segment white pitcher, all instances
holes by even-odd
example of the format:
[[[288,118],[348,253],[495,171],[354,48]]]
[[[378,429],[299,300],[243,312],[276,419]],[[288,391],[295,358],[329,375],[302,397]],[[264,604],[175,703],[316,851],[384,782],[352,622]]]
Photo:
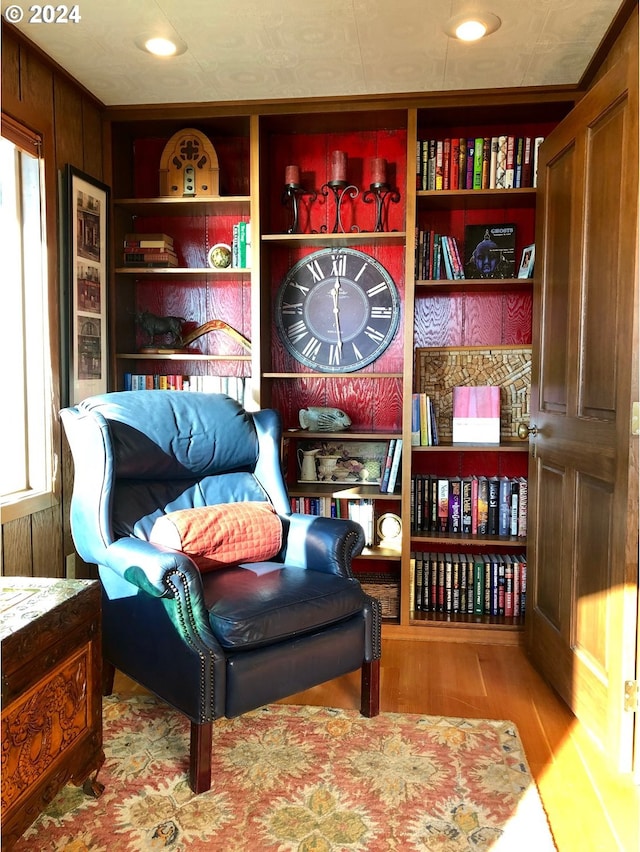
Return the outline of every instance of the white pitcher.
[[[319,449],[309,450],[305,451],[300,448],[297,451],[298,462],[300,469],[300,477],[301,481],[317,481],[316,462],[316,455],[319,451]]]

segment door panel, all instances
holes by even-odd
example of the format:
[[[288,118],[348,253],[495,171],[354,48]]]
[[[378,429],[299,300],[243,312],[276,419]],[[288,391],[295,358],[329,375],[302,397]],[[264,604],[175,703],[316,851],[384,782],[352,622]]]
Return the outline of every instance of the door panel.
[[[631,405],[636,391],[638,347],[634,311],[637,294],[636,264],[638,185],[637,48],[631,61],[622,60],[601,79],[542,145],[538,177],[537,261],[534,288],[534,360],[532,374],[531,422],[538,430],[530,439],[529,575],[525,640],[532,659],[620,769],[631,769],[634,714],[623,711],[624,681],[635,677],[638,582],[637,437],[631,435]]]
[[[571,235],[573,222],[572,197],[566,188],[572,186],[575,155],[575,147],[571,140],[566,149],[562,150],[549,162],[548,171],[546,206],[547,213],[545,235],[548,248],[545,261],[546,279],[546,322],[543,332],[543,345],[540,352],[541,362],[541,372],[544,378],[541,384],[544,394],[543,402],[546,409],[561,412],[566,410],[568,347],[567,330],[569,323],[569,307],[564,284],[568,280],[569,258],[567,247],[571,245]]]

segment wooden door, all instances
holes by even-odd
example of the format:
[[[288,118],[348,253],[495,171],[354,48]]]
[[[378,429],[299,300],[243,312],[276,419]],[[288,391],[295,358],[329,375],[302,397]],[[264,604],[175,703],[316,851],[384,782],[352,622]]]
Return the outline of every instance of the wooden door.
[[[635,677],[638,557],[638,439],[632,429],[632,401],[637,398],[637,280],[638,133],[637,50],[615,65],[591,90],[542,145],[538,175],[537,250],[534,292],[534,364],[531,423],[538,431],[530,436],[530,569],[526,622],[526,646],[535,664],[600,743],[621,771],[632,768],[634,713],[624,711],[624,681]]]

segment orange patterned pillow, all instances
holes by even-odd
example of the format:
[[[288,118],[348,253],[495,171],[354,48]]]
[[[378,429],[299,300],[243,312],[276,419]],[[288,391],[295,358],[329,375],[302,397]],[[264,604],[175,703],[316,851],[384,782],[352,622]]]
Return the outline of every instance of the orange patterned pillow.
[[[200,569],[204,571],[245,562],[267,561],[278,553],[282,545],[282,526],[281,521],[271,504],[266,502],[236,502],[171,512],[156,519],[150,535],[150,541],[184,552],[194,560]]]

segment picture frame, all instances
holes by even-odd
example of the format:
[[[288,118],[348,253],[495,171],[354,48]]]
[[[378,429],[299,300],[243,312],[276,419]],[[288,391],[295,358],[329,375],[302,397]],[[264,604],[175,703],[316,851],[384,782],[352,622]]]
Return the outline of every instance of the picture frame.
[[[523,250],[520,265],[517,276],[520,279],[532,278],[533,274],[535,257],[535,244],[527,245]]]
[[[106,392],[108,387],[109,239],[109,221],[110,187],[67,163],[60,175],[60,250],[62,293],[61,305],[62,361],[62,400],[64,405],[74,405],[90,396]]]

